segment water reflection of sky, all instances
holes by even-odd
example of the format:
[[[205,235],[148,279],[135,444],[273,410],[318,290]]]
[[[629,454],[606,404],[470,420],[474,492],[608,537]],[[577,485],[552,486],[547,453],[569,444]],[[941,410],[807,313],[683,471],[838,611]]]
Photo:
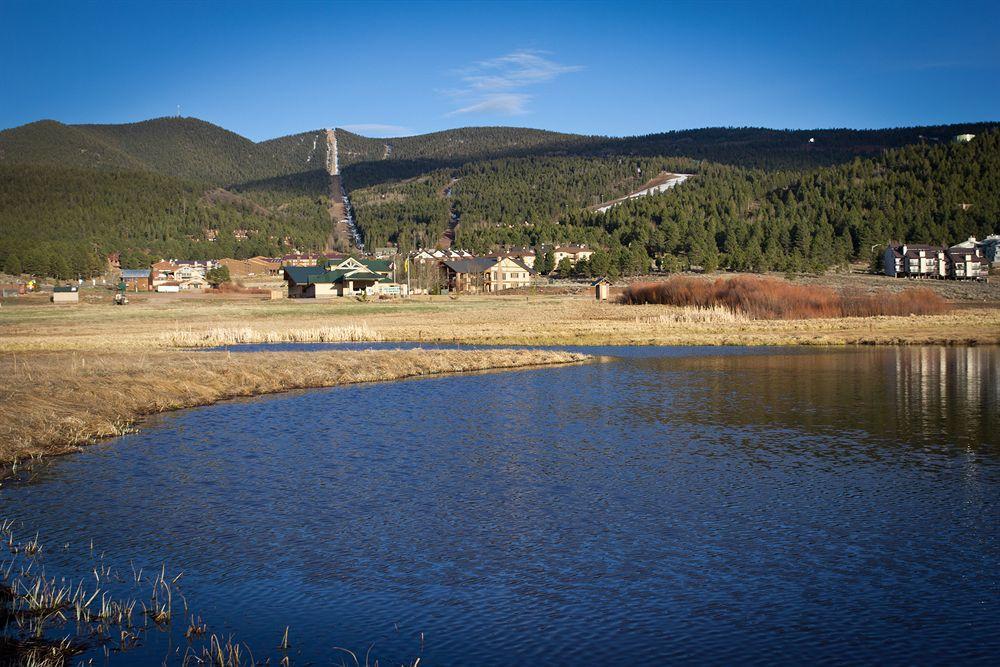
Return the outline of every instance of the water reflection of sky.
[[[994,658],[1000,648],[997,509],[1000,502],[1000,443],[997,418],[1000,355],[996,348],[888,348],[852,349],[586,348],[622,359],[603,363],[336,388],[239,401],[163,416],[144,431],[52,463],[34,483],[4,490],[4,507],[53,543],[96,541],[112,560],[183,565],[185,594],[204,619],[255,643],[259,656],[269,652],[289,624],[302,659],[325,661],[333,644],[365,649],[372,640],[383,664],[414,657],[425,632],[424,664],[592,663],[597,662],[952,661]],[[54,571],[79,571],[82,558],[72,549],[46,556]],[[139,662],[163,658],[163,638],[124,659]]]

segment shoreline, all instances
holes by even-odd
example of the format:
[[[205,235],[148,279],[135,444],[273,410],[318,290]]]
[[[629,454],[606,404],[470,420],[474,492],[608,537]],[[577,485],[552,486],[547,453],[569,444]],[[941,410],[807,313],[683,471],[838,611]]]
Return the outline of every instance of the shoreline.
[[[167,412],[215,404],[223,401],[301,390],[468,373],[524,369],[579,363],[593,359],[586,355],[555,350],[391,350],[310,352],[306,359],[296,352],[249,352],[233,355],[224,351],[165,351],[118,355],[67,351],[38,353],[27,358],[10,355],[0,356],[0,369],[7,381],[1,394],[12,409],[0,413],[0,463],[15,463],[22,459],[69,454],[98,441],[134,432],[142,419]],[[181,389],[174,385],[179,379],[184,379]]]
[[[346,301],[302,303],[209,297],[162,301],[150,296],[123,309],[101,301],[70,306],[27,304],[0,311],[0,372],[5,378],[0,401],[10,408],[0,413],[0,462],[69,452],[95,440],[123,435],[145,416],[237,398],[294,390],[429,376],[443,373],[500,370],[582,361],[589,356],[560,350],[508,349],[504,347],[745,346],[749,347],[976,346],[1000,345],[1000,307],[960,308],[949,314],[792,320],[750,320],[729,313],[667,306],[600,303],[585,295],[507,295],[502,296],[416,297],[403,301],[375,302]],[[268,350],[236,353],[210,349],[245,343],[397,343],[490,346],[479,350],[339,350],[299,352]]]

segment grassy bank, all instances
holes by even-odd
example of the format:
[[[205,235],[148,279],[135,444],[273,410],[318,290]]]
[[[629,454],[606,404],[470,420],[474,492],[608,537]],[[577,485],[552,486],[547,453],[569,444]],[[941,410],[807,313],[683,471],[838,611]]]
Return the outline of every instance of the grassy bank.
[[[156,295],[123,308],[100,304],[60,307],[49,304],[4,306],[0,311],[0,351],[83,350],[123,349],[148,351],[180,345],[198,345],[236,334],[247,340],[316,340],[332,331],[361,332],[370,340],[434,341],[508,345],[575,344],[602,345],[757,345],[930,344],[1000,344],[1000,307],[955,305],[951,313],[915,316],[839,317],[803,320],[763,320],[698,313],[674,306],[598,304],[588,295],[463,296],[454,300],[444,297],[417,297],[404,301],[378,303],[295,301],[262,301],[211,296],[181,300],[158,300]]]
[[[480,351],[427,350],[294,353],[288,352],[237,353],[164,350],[141,353],[45,352],[30,354],[8,353],[0,355],[0,374],[4,378],[0,399],[5,408],[0,414],[0,461],[9,462],[18,458],[66,453],[95,440],[125,433],[143,416],[240,397],[298,389],[390,380],[439,374],[576,362],[587,357],[563,352],[494,350]]]

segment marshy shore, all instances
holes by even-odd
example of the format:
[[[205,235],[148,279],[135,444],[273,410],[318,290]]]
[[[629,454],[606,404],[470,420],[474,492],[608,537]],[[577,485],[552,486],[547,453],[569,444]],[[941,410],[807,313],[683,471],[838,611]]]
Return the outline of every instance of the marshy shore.
[[[588,358],[584,355],[547,350],[388,350],[309,352],[238,352],[166,350],[140,351],[129,349],[122,351],[56,351],[0,354],[0,374],[4,379],[0,394],[0,461],[8,463],[29,457],[64,454],[99,439],[128,433],[142,417],[173,410],[210,404],[223,400],[294,390],[437,375],[579,362]]]
[[[661,305],[625,305],[595,302],[588,292],[573,294],[535,294],[417,298],[384,302],[292,300],[270,301],[221,294],[162,299],[157,294],[139,294],[127,308],[112,306],[108,296],[96,291],[77,305],[59,306],[36,299],[6,300],[0,312],[0,370],[5,380],[0,390],[0,460],[69,452],[90,441],[127,432],[142,416],[229,399],[294,389],[397,379],[441,373],[477,371],[580,361],[583,356],[551,351],[498,350],[450,351],[443,350],[226,353],[185,349],[258,342],[404,341],[499,345],[1000,345],[1000,309],[991,304],[958,304],[948,313],[916,316],[840,317],[778,320],[752,319],[721,308],[703,309]]]

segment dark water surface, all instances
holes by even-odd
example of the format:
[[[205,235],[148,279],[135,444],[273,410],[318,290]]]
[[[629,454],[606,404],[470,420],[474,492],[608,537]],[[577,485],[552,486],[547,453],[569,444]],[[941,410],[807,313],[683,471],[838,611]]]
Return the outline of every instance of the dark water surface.
[[[53,574],[86,575],[91,538],[110,563],[183,570],[182,593],[215,633],[233,633],[262,657],[272,655],[288,624],[294,661],[330,664],[334,645],[364,652],[371,642],[382,666],[422,658],[421,664],[497,665],[830,662],[988,662],[1000,659],[1000,351],[996,348],[909,348],[845,350],[610,348],[595,351],[624,358],[603,363],[316,390],[221,404],[160,417],[138,433],[54,462],[32,482],[0,490],[3,515],[20,519],[48,545],[44,566]],[[150,633],[143,648],[111,658],[111,664],[157,663],[185,648],[180,622],[173,636]]]

